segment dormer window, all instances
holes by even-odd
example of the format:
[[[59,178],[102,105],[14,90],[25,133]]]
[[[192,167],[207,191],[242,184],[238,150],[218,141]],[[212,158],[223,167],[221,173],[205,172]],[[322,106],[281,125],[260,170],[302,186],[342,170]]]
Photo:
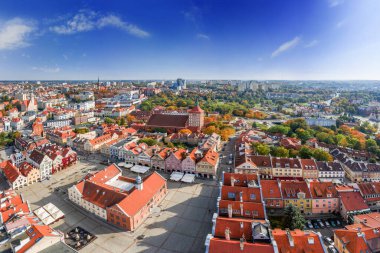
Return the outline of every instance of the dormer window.
[[[235,199],[236,198],[236,194],[233,192],[228,192],[228,198],[231,199]]]

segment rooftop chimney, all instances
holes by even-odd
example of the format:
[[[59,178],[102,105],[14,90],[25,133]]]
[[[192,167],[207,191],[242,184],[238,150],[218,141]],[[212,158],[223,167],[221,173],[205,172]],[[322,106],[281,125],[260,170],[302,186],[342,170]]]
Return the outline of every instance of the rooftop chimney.
[[[241,238],[240,239],[240,250],[243,251],[244,249],[244,243],[245,239],[243,237]]]
[[[231,218],[232,218],[232,204],[228,204],[228,217]]]
[[[290,247],[294,247],[294,240],[289,230],[290,229],[286,229],[286,231]]]
[[[137,176],[136,179],[136,188],[139,190],[143,190],[143,185],[142,178],[139,176]]]
[[[226,227],[225,230],[225,239],[229,241],[230,240],[230,236],[231,232],[229,227]]]

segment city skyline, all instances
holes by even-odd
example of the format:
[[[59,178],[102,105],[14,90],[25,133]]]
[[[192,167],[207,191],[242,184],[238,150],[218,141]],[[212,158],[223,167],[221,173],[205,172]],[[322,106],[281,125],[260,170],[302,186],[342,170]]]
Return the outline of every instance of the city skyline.
[[[14,1],[4,1],[0,3],[0,79],[7,80],[93,80],[99,75],[104,80],[129,80],[174,79],[179,78],[204,80],[379,80],[380,54],[380,35],[375,32],[380,23],[380,3],[374,0],[356,1],[348,0],[294,1],[241,1],[237,2],[221,1],[146,1],[128,3],[121,1],[104,4],[97,1],[69,1],[56,3],[37,1],[19,1],[17,8]]]

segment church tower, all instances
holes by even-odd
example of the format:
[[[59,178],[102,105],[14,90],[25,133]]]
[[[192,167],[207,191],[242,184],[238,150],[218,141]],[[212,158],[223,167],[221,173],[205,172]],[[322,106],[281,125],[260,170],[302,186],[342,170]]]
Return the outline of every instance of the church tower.
[[[199,130],[204,126],[204,110],[201,109],[199,105],[198,98],[195,105],[189,112],[189,127],[196,128]]]

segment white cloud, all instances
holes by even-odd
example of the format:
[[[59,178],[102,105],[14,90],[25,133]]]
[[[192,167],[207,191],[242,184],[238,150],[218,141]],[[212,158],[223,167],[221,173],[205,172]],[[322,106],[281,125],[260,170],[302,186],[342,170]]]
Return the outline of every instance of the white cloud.
[[[338,29],[344,26],[346,22],[346,20],[342,20],[336,24],[336,28]]]
[[[297,46],[301,40],[302,39],[298,36],[295,37],[295,38],[291,40],[286,42],[281,45],[273,52],[271,56],[272,58],[276,57],[281,54]]]
[[[194,5],[192,7],[186,11],[183,11],[182,13],[186,19],[194,23],[197,23],[201,18],[202,20],[202,13],[200,8]]]
[[[121,29],[129,33],[130,34],[135,36],[144,38],[145,37],[149,37],[150,35],[149,33],[141,29],[137,26],[133,24],[128,23],[122,20],[118,17],[114,15],[108,15],[103,17],[102,17],[97,21],[97,25],[100,29],[101,28],[109,26],[113,26]]]
[[[334,7],[335,7],[344,3],[346,1],[344,0],[328,0],[328,3],[331,8]]]
[[[59,34],[72,34],[89,31],[97,29],[101,29],[105,27],[115,27],[125,31],[134,36],[143,38],[151,35],[137,26],[133,24],[123,21],[120,17],[113,15],[109,15],[103,16],[97,13],[92,11],[82,10],[77,14],[70,19],[66,21],[66,23],[62,25],[58,25],[50,27],[50,30]]]
[[[0,26],[0,50],[6,50],[19,48],[28,46],[30,44],[26,41],[34,29],[34,25],[33,22],[27,22],[20,18],[15,18],[6,22]]]
[[[61,71],[62,70],[58,67],[49,67],[43,66],[45,67],[32,67],[32,70],[48,73],[57,73]]]
[[[195,36],[199,39],[202,39],[209,40],[210,38],[208,35],[200,33],[199,33]]]
[[[317,40],[312,40],[312,41],[305,45],[304,47],[306,48],[310,48],[315,46],[319,44],[319,41]]]
[[[26,58],[30,58],[30,55],[25,53],[22,53],[21,56]]]

